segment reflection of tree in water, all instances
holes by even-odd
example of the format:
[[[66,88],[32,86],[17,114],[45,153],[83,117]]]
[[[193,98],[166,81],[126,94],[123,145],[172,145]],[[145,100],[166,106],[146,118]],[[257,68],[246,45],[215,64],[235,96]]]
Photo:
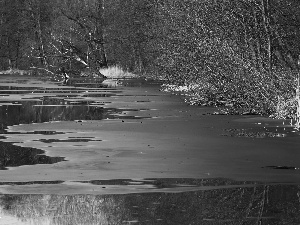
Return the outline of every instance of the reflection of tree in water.
[[[66,101],[64,98],[56,97],[44,97],[40,100],[34,100],[15,102],[11,105],[4,105],[0,106],[0,133],[6,133],[7,126],[22,124],[41,123],[51,121],[62,121],[85,120],[99,120],[103,118],[104,114],[104,110],[102,107],[90,106],[88,101],[80,101],[78,105],[70,105],[70,101]],[[33,148],[25,148],[16,146],[11,143],[4,143],[0,141],[0,169],[5,169],[6,167],[10,167],[23,165],[46,164],[50,164],[62,161],[64,157],[50,157],[43,155],[45,151]],[[0,138],[4,139],[4,137],[0,137]]]
[[[64,196],[58,195],[4,195],[0,197],[0,202],[3,209],[3,213],[12,215],[23,221],[30,221],[34,224],[43,225],[47,220],[47,224],[56,225],[82,224],[95,225],[102,224],[100,225],[122,224],[122,215],[124,214],[123,197],[119,196],[114,197],[110,196],[76,195]]]
[[[2,142],[0,140],[0,171],[8,167],[12,167],[24,165],[45,164],[51,164],[59,162],[65,159],[62,157],[50,157],[42,154],[46,153],[42,150],[34,148],[23,147],[17,146],[12,143]],[[6,133],[5,129],[9,126],[17,124],[27,124],[35,122],[42,122],[49,121],[50,117],[56,115],[45,110],[45,113],[39,114],[34,106],[32,106],[38,103],[34,101],[26,101],[21,104],[15,105],[4,105],[0,107],[0,120],[1,128],[0,133]],[[49,115],[46,114],[49,113]]]
[[[16,105],[10,105],[0,106],[0,123],[2,126],[2,134],[7,126],[22,124],[40,123],[52,121],[63,121],[86,120],[100,120],[104,118],[115,118],[114,114],[122,113],[124,111],[128,111],[133,109],[127,109],[105,108],[95,105],[89,105],[95,102],[83,101],[73,102],[72,104],[68,101],[58,98],[59,99],[51,98],[46,98],[41,101],[23,101]]]
[[[38,123],[52,121],[62,121],[85,120],[97,120],[102,119],[103,115],[103,108],[98,107],[94,106],[89,106],[88,104],[76,105],[68,105],[68,103],[60,99],[55,100],[57,101],[44,101],[39,104],[32,104],[32,102],[27,102],[23,103],[23,107],[24,111],[28,118],[34,116],[32,121]]]
[[[63,225],[66,224],[87,224],[91,225],[98,224],[130,224],[129,221],[135,221],[139,224],[206,224],[204,223],[216,224],[299,224],[300,220],[300,196],[299,198],[300,188],[296,185],[264,185],[262,184],[249,187],[232,187],[199,191],[195,191],[178,193],[149,193],[118,195],[102,195],[98,196],[90,195],[73,195],[69,196],[47,195],[4,195],[0,196],[0,200],[4,213],[16,216],[21,219],[32,220],[38,221],[44,219],[40,217],[47,217],[51,219],[51,224]]]
[[[65,157],[51,157],[44,155],[40,155],[44,153],[44,151],[39,149],[26,147],[22,147],[11,144],[13,143],[0,142],[0,170],[2,170],[6,168],[7,167],[12,167],[24,165],[45,164],[51,164],[63,161]]]
[[[22,124],[39,123],[51,121],[62,121],[85,120],[98,120],[103,118],[103,108],[95,106],[90,106],[86,103],[81,105],[68,105],[64,100],[58,99],[51,101],[25,101],[18,105],[6,105],[0,107],[0,122],[2,125],[2,130],[11,125]]]

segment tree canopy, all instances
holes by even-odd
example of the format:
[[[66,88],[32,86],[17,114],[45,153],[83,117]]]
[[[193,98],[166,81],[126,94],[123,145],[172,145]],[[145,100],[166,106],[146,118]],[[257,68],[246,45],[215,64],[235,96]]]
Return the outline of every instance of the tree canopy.
[[[95,70],[109,65],[116,64],[136,73],[160,74],[171,83],[182,84],[198,82],[202,94],[220,102],[224,99],[244,99],[235,104],[243,106],[265,108],[264,111],[273,110],[279,98],[293,95],[296,88],[295,76],[299,68],[297,62],[300,51],[300,2],[295,0],[149,0],[6,0],[0,0],[0,69],[5,70],[10,68],[35,69],[41,72],[54,73],[61,67],[74,73],[89,68]]]

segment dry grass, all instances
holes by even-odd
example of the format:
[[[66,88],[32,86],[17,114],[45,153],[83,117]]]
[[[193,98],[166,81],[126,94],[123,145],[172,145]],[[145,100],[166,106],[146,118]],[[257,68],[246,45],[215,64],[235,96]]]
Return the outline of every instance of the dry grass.
[[[16,75],[29,75],[33,72],[31,71],[26,70],[12,69],[8,69],[10,70],[0,71],[0,75],[7,75],[11,74]]]
[[[128,78],[133,78],[137,77],[137,75],[129,72],[121,68],[120,66],[116,65],[115,66],[111,66],[107,68],[101,69],[100,68],[100,72],[108,78],[111,79]]]

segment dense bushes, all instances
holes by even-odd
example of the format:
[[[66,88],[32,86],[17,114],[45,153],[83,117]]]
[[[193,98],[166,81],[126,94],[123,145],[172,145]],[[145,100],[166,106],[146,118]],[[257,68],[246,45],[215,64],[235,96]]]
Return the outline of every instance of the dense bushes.
[[[189,101],[193,104],[227,106],[228,113],[245,113],[272,114],[277,117],[288,117],[295,116],[296,108],[295,96],[297,72],[296,57],[300,52],[300,48],[295,44],[293,49],[288,45],[294,42],[299,33],[299,28],[285,27],[286,21],[290,19],[285,13],[289,8],[298,6],[291,3],[283,6],[280,1],[253,1],[240,0],[234,1],[221,0],[217,1],[208,0],[202,1],[185,0],[187,1],[169,0],[160,5],[159,16],[163,22],[163,36],[160,46],[163,50],[161,55],[157,59],[157,66],[171,84],[188,87]],[[294,15],[292,19],[300,21],[300,13]]]

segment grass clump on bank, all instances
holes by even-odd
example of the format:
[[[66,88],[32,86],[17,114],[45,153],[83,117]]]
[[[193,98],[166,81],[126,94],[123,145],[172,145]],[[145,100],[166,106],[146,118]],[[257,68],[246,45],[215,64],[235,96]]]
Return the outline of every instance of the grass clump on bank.
[[[32,73],[32,71],[28,70],[12,69],[7,69],[9,70],[1,71],[0,70],[0,75],[31,75]]]
[[[112,79],[129,78],[133,78],[137,77],[137,75],[132,73],[125,70],[119,66],[118,65],[114,65],[107,68],[104,68],[100,69],[100,73],[107,77],[108,79]]]
[[[115,66],[109,66],[108,68],[104,68],[100,69],[100,73],[104,75],[106,78],[102,83],[104,84],[108,87],[115,87],[120,85],[121,83],[121,79],[137,78],[139,76],[128,71],[117,65],[113,65]]]

